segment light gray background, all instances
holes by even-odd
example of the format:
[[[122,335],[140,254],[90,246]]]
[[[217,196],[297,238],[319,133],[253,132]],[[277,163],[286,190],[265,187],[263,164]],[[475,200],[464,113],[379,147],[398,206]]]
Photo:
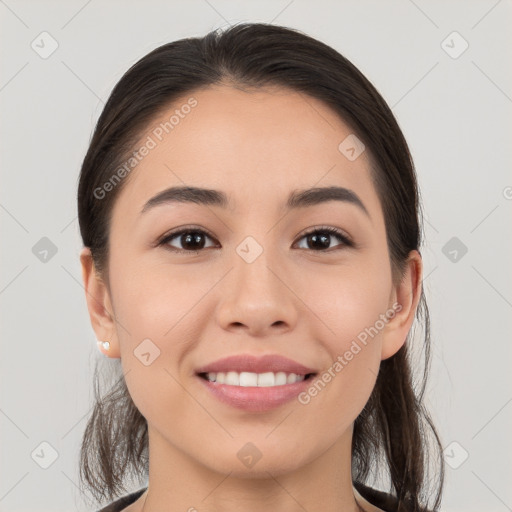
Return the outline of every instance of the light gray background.
[[[510,424],[512,415],[511,356],[512,286],[510,221],[512,194],[510,118],[512,110],[511,31],[511,1],[310,1],[298,0],[241,2],[214,0],[129,2],[71,1],[48,2],[0,0],[1,30],[1,173],[0,216],[2,231],[0,293],[2,320],[0,428],[1,442],[0,511],[88,511],[78,492],[78,448],[91,404],[93,361],[100,356],[87,313],[78,256],[81,249],[75,203],[77,175],[97,118],[113,86],[132,63],[157,46],[182,37],[203,35],[211,29],[242,21],[263,21],[297,28],[333,46],[363,71],[390,104],[410,145],[419,177],[426,215],[425,282],[433,320],[433,364],[428,399],[445,446],[448,465],[443,511],[512,511]],[[30,47],[45,30],[58,42],[58,49],[45,60]],[[32,251],[42,237],[48,237],[58,250],[43,263]],[[449,252],[453,247],[444,247],[453,236],[467,247],[467,254]],[[52,450],[41,443],[48,442],[59,456],[46,470],[39,466]],[[455,30],[470,46],[457,58],[453,58],[464,42],[457,36],[446,39]]]

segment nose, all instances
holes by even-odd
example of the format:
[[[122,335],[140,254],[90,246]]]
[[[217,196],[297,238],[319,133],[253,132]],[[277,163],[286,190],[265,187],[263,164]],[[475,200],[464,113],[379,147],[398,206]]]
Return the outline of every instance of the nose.
[[[250,262],[237,254],[233,258],[233,267],[223,283],[220,293],[221,299],[216,311],[217,320],[223,329],[231,331],[243,331],[247,335],[258,337],[277,333],[283,333],[295,328],[298,317],[297,305],[298,299],[294,293],[291,273],[286,274],[283,270],[283,264],[277,264],[275,257],[270,260],[265,249],[254,261]]]

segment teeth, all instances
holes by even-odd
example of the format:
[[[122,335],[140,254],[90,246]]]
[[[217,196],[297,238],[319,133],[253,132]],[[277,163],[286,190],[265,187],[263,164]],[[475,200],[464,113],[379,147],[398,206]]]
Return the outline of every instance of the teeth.
[[[209,381],[228,385],[246,387],[262,387],[277,386],[299,382],[305,379],[305,375],[299,375],[292,373],[279,372],[275,373],[271,372],[256,374],[258,373],[244,372],[239,373],[232,371],[227,372],[215,372],[207,373],[206,376]]]

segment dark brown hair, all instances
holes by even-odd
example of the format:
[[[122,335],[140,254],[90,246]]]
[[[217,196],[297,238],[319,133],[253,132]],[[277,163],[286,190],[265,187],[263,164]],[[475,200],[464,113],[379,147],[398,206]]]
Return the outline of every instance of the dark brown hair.
[[[400,280],[410,250],[420,249],[422,241],[421,207],[414,166],[406,141],[389,107],[369,81],[351,62],[327,45],[297,30],[268,24],[245,23],[210,32],[204,37],[182,39],[156,48],[133,65],[116,84],[99,118],[81,169],[78,188],[78,215],[83,244],[91,249],[96,269],[108,284],[109,231],[112,208],[127,179],[121,181],[100,200],[95,192],[114,175],[115,169],[127,160],[150,123],[180,97],[213,84],[226,84],[246,90],[269,86],[285,87],[322,101],[337,113],[365,145],[371,160],[371,174],[383,209],[393,277]],[[415,328],[409,333],[406,342],[396,354],[381,362],[376,384],[368,401],[354,425],[352,448],[353,481],[356,486],[368,483],[370,477],[384,474],[389,480],[389,492],[397,497],[399,511],[439,510],[444,480],[444,467],[441,442],[423,401],[430,361],[430,323],[428,309],[423,291],[416,314],[416,325],[422,327],[421,350],[423,369],[419,382],[415,382],[411,370],[414,366],[410,344]],[[112,499],[127,491],[124,485],[129,474],[142,478],[148,475],[148,449],[147,422],[131,400],[117,359],[115,363],[117,381],[105,396],[101,396],[96,366],[94,408],[85,430],[80,453],[80,481],[98,499]],[[432,459],[434,463],[434,479],[429,476]]]

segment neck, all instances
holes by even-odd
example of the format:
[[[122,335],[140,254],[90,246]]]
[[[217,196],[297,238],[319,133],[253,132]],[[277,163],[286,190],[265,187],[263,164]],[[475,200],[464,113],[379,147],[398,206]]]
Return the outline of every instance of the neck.
[[[351,443],[352,433],[351,428],[319,457],[297,467],[292,464],[283,469],[283,464],[273,465],[262,458],[249,472],[224,471],[220,472],[212,470],[167,442],[154,430],[149,431],[149,483],[140,512],[180,511],[237,512],[241,509],[245,512],[259,512],[264,509],[280,512],[359,512],[364,510],[356,500],[359,495],[352,486],[351,469]]]

